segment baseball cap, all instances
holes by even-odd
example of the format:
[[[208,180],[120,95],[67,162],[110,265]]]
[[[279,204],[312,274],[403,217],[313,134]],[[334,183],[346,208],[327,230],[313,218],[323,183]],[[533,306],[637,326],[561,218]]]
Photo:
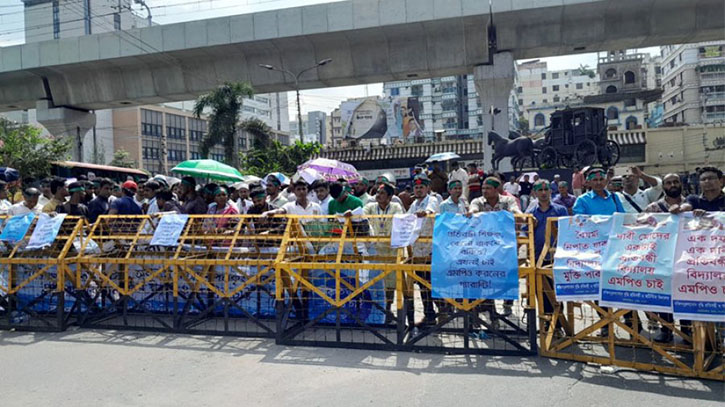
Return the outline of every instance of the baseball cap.
[[[122,188],[125,189],[132,190],[136,191],[138,188],[137,184],[133,181],[129,180],[130,181],[126,181],[122,184]]]

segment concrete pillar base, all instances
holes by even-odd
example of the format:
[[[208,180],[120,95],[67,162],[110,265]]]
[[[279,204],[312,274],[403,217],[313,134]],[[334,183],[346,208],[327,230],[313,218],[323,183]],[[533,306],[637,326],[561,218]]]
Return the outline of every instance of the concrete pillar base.
[[[82,161],[87,158],[83,156],[83,138],[88,131],[96,124],[96,115],[87,111],[74,109],[63,107],[55,107],[51,101],[47,100],[41,100],[36,102],[36,109],[37,121],[41,124],[55,137],[66,137],[72,140],[72,159],[76,161]]]
[[[509,130],[509,100],[514,83],[515,73],[514,59],[512,52],[500,52],[493,55],[494,65],[482,65],[474,67],[474,80],[476,89],[481,101],[481,107],[484,120],[484,129],[483,134],[485,143],[483,167],[487,173],[492,170],[491,160],[493,155],[492,147],[487,144],[489,130],[495,131],[504,137],[508,137]],[[509,160],[503,160],[501,164],[499,170],[503,172],[512,170]],[[500,113],[493,115],[489,114],[491,107],[499,109]]]

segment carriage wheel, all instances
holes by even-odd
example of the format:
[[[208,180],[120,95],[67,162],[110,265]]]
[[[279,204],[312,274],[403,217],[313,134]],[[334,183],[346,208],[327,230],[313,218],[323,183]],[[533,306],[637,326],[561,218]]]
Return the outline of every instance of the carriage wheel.
[[[532,158],[527,156],[528,157],[516,157],[512,163],[513,169],[519,173],[523,173],[524,169],[530,168],[534,168],[535,167],[535,163],[533,162]]]
[[[556,150],[553,147],[549,146],[544,148],[541,152],[538,157],[539,164],[542,169],[549,168],[556,168],[557,164],[558,155]]]
[[[592,165],[598,159],[597,152],[597,147],[595,143],[591,140],[584,140],[576,146],[574,154],[577,163],[580,167],[584,167]]]
[[[608,140],[603,148],[599,150],[599,159],[600,163],[604,166],[609,167],[613,166],[617,164],[620,158],[620,148],[618,144],[612,140]]]
[[[562,154],[560,155],[559,156],[559,163],[561,167],[566,168],[574,168],[577,164],[576,160],[573,154]]]

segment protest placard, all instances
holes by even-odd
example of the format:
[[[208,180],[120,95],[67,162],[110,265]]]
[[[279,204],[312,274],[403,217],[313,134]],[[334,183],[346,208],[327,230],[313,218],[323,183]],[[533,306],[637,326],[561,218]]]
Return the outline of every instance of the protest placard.
[[[414,214],[407,215],[394,215],[392,223],[391,238],[391,247],[398,248],[410,246],[416,241],[420,234],[424,218],[419,218]]]
[[[680,222],[676,252],[678,256],[675,261],[672,280],[673,310],[676,318],[702,321],[725,322],[725,212],[710,213],[703,217],[694,217],[691,213],[683,214]]]
[[[26,213],[28,214],[14,216],[7,219],[0,234],[0,240],[6,241],[12,244],[14,244],[22,240],[25,236],[32,222],[36,215],[32,212]]]
[[[600,287],[601,305],[615,307],[647,311],[672,312],[671,278],[678,227],[678,217],[670,214],[628,214],[618,213],[613,216],[613,223],[602,265]]]
[[[170,214],[165,214],[161,219],[156,228],[150,244],[152,245],[165,246],[177,246],[179,238],[189,217],[188,215]]]
[[[41,212],[37,221],[28,243],[27,249],[38,249],[52,245],[56,238],[63,222],[68,214],[59,214],[53,217]]]
[[[432,283],[432,293],[435,298],[502,299],[518,299],[519,278],[518,273],[517,247],[514,216],[509,212],[502,211],[477,214],[469,218],[451,213],[437,215],[433,232]]]
[[[599,284],[601,271],[602,255],[605,251],[612,222],[612,216],[594,216],[579,215],[572,217],[563,217],[558,219],[558,232],[557,249],[554,256],[553,274],[556,298],[559,301],[582,301],[599,299]]]

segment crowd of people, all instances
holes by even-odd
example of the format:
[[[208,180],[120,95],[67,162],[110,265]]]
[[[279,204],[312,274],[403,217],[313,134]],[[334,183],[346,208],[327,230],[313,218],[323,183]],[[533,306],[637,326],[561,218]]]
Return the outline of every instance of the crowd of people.
[[[201,185],[191,176],[169,185],[166,177],[157,176],[139,184],[131,179],[120,183],[103,178],[73,180],[51,177],[22,189],[18,172],[6,170],[0,181],[0,215],[22,215],[30,212],[51,214],[60,213],[84,217],[92,224],[102,215],[151,215],[165,213],[222,215],[214,218],[214,227],[220,231],[231,229],[230,219],[223,216],[240,214],[259,215],[254,221],[256,233],[267,233],[281,224],[271,222],[275,215],[317,215],[358,216],[352,231],[358,235],[391,236],[392,219],[371,217],[368,221],[364,216],[408,214],[424,217],[422,235],[432,235],[433,219],[430,215],[452,213],[468,216],[483,212],[506,211],[516,214],[527,213],[533,215],[535,251],[538,259],[545,244],[545,227],[548,218],[575,214],[608,215],[615,213],[667,212],[675,214],[692,210],[697,216],[707,211],[725,211],[725,181],[721,170],[711,167],[699,168],[696,184],[688,176],[688,185],[697,185],[698,193],[687,196],[680,174],[667,174],[661,178],[648,175],[635,166],[627,170],[624,176],[615,176],[615,171],[597,167],[575,170],[570,184],[557,175],[551,180],[540,179],[538,175],[504,178],[498,173],[487,175],[474,164],[467,164],[468,172],[452,161],[450,174],[446,174],[438,163],[426,168],[418,167],[410,184],[399,190],[391,173],[380,176],[373,181],[363,178],[354,182],[317,180],[310,184],[301,178],[288,185],[276,175],[268,175],[262,182],[225,184],[213,182]],[[446,310],[446,305],[433,300],[430,290],[424,284],[419,284],[424,310],[423,324],[433,324]],[[395,274],[391,273],[384,281],[387,305],[391,306],[396,286]],[[413,246],[413,256],[430,261],[432,245],[417,243]],[[412,302],[414,280],[405,286],[409,313],[406,317],[410,326],[415,326]],[[492,321],[497,314],[492,301],[483,304]],[[392,256],[392,249],[386,244],[377,244],[378,253]],[[664,327],[657,341],[672,340],[672,332]],[[503,304],[502,316],[511,313],[512,300]],[[420,277],[430,282],[430,272],[424,272]]]

